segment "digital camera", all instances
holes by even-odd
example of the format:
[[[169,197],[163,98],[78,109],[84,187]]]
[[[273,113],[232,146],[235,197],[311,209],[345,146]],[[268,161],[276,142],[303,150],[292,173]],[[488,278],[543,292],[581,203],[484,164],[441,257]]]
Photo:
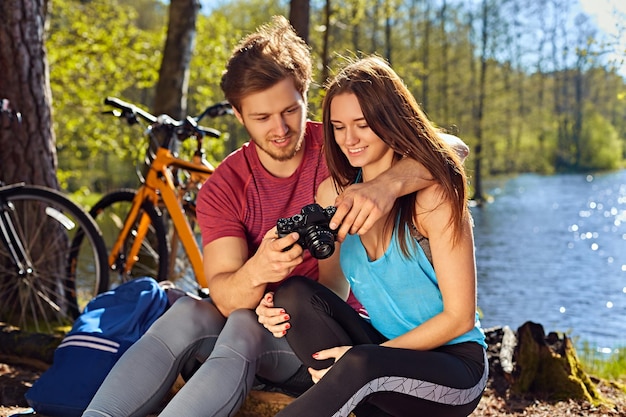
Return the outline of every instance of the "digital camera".
[[[309,250],[312,256],[318,259],[324,259],[329,257],[334,253],[337,230],[330,230],[329,223],[336,211],[336,207],[331,206],[324,208],[317,204],[311,204],[302,208],[300,213],[288,218],[281,218],[277,220],[278,237],[283,237],[293,232],[298,232],[299,236],[297,243],[305,249]]]

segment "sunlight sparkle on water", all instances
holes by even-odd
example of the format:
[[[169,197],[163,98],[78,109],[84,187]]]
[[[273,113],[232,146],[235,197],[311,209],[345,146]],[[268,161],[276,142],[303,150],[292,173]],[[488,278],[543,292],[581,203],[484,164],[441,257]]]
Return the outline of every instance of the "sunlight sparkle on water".
[[[598,353],[606,354],[610,354],[613,353],[613,349],[606,347],[598,347],[597,350]],[[614,350],[617,352],[618,352],[618,350]]]
[[[562,306],[559,308],[559,312],[563,314],[564,313],[566,312],[566,308],[563,306]]]
[[[597,232],[591,233],[593,232],[588,232],[584,233],[581,233],[580,238],[582,240],[596,238],[598,237],[598,233]]]
[[[606,307],[610,309],[611,308],[613,308],[613,303],[610,301],[609,300],[606,304]]]

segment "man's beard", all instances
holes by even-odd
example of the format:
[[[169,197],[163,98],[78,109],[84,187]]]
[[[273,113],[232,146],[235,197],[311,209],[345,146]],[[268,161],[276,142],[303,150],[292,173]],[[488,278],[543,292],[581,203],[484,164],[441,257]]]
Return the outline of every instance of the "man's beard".
[[[294,145],[284,149],[280,148],[275,148],[269,145],[267,141],[262,141],[254,140],[256,145],[273,159],[277,161],[287,161],[293,158],[301,148],[304,141],[304,135],[301,135],[298,139]]]

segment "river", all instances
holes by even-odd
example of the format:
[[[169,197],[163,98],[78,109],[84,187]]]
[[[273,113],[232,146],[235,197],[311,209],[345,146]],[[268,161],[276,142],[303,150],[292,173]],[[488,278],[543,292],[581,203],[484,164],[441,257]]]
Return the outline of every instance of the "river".
[[[619,347],[626,347],[626,170],[607,173],[545,176],[526,174],[512,178],[485,182],[485,191],[494,198],[489,204],[471,208],[475,223],[475,238],[478,278],[478,305],[484,315],[481,320],[484,328],[507,325],[515,330],[527,320],[543,324],[545,331],[566,331],[576,344],[588,343],[599,352],[608,353]]]

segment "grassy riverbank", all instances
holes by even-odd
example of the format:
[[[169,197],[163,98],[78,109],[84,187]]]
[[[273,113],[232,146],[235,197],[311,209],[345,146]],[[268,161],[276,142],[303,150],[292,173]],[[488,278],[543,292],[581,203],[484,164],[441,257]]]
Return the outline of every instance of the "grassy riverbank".
[[[611,381],[617,381],[626,385],[626,347],[615,348],[610,351],[599,351],[591,346],[586,342],[578,351],[578,356],[586,372],[599,378]]]

